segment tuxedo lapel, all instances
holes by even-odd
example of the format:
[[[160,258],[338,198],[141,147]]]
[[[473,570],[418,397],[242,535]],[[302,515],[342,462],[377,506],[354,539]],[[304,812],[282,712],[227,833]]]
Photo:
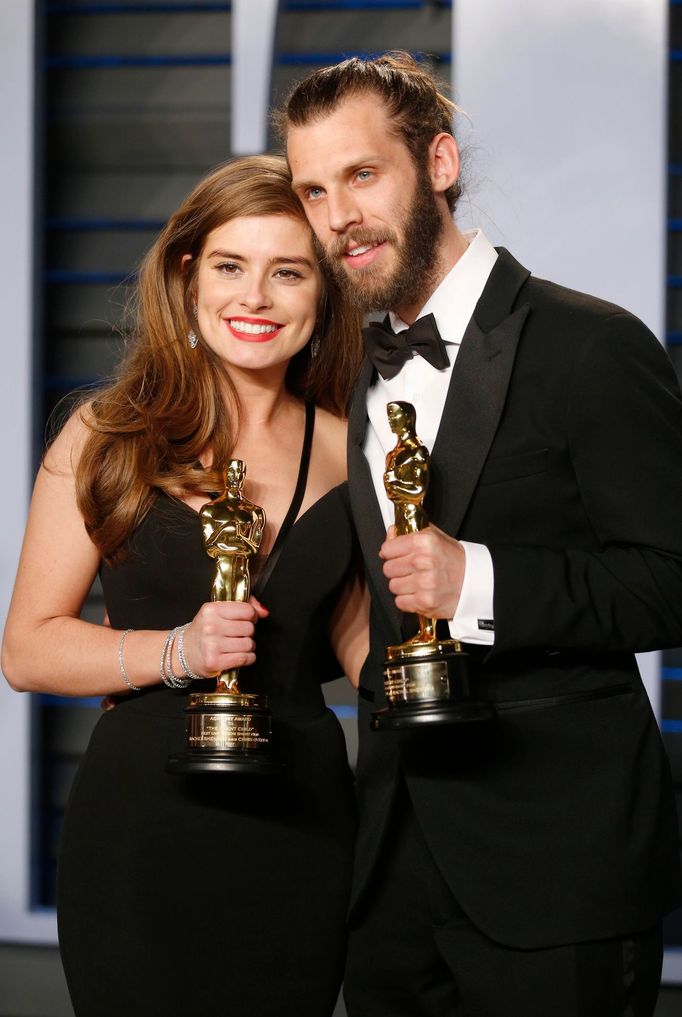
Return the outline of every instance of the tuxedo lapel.
[[[370,362],[366,360],[356,385],[349,414],[348,443],[348,461],[349,491],[354,521],[364,558],[367,577],[371,587],[373,604],[380,615],[387,634],[393,633],[391,638],[399,638],[401,617],[389,592],[378,551],[385,538],[385,527],[376,496],[373,481],[363,449],[368,420],[366,408],[367,392],[374,372]]]
[[[431,477],[427,504],[429,516],[436,525],[455,536],[461,524],[499,424],[506,398],[520,336],[530,308],[527,304],[510,311],[519,289],[529,275],[506,251],[502,250],[465,333],[456,361],[439,429],[431,457]]]

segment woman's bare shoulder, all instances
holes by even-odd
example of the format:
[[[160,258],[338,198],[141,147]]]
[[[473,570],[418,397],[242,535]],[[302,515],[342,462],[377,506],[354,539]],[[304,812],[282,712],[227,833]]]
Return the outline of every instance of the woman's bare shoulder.
[[[313,449],[313,463],[325,476],[326,486],[334,486],[347,478],[346,457],[347,421],[319,407],[316,410],[315,433]]]
[[[322,408],[316,407],[316,430],[328,441],[341,444],[345,448],[345,443],[347,438],[348,422],[346,418],[337,416]]]
[[[92,425],[93,417],[91,401],[80,405],[72,412],[56,436],[47,449],[43,461],[43,465],[49,472],[70,473],[74,472],[87,439],[92,433]]]

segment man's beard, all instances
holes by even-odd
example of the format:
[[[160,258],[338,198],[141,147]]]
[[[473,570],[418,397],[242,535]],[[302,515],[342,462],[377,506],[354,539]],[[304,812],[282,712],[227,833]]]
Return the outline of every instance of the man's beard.
[[[418,173],[412,202],[399,223],[403,240],[399,240],[397,232],[388,228],[381,232],[362,227],[352,228],[342,237],[335,238],[325,251],[317,242],[318,254],[349,305],[363,313],[424,304],[435,287],[437,280],[438,243],[444,224],[430,180],[424,169]],[[398,263],[389,275],[372,265],[356,270],[346,269],[341,261],[349,239],[359,245],[387,242],[393,245]]]

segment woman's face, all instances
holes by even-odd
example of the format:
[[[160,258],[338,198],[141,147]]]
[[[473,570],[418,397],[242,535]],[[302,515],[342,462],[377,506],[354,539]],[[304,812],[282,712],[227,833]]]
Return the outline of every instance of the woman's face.
[[[228,222],[209,233],[200,256],[196,280],[197,321],[203,341],[230,367],[248,370],[260,370],[285,365],[309,340],[314,329],[322,288],[322,283],[308,227],[301,221],[286,215],[242,216]]]

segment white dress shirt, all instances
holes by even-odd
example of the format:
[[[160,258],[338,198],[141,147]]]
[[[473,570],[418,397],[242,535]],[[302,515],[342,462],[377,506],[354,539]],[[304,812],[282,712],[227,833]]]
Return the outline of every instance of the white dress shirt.
[[[441,336],[445,343],[450,363],[448,367],[438,370],[417,354],[407,361],[396,376],[387,380],[379,376],[368,392],[367,407],[369,421],[364,448],[382,515],[387,528],[394,523],[394,508],[385,491],[383,483],[386,455],[395,445],[395,436],[390,430],[385,405],[392,401],[407,401],[415,406],[418,436],[431,453],[438,432],[452,372],[463,336],[497,258],[497,253],[479,229],[464,233],[468,248],[428,300],[417,317],[433,313]],[[494,641],[494,631],[489,627],[493,617],[493,597],[494,581],[492,559],[485,545],[462,541],[466,559],[464,579],[458,607],[453,619],[449,622],[451,634],[466,642],[490,646]],[[390,311],[391,325],[396,334],[409,326]]]

